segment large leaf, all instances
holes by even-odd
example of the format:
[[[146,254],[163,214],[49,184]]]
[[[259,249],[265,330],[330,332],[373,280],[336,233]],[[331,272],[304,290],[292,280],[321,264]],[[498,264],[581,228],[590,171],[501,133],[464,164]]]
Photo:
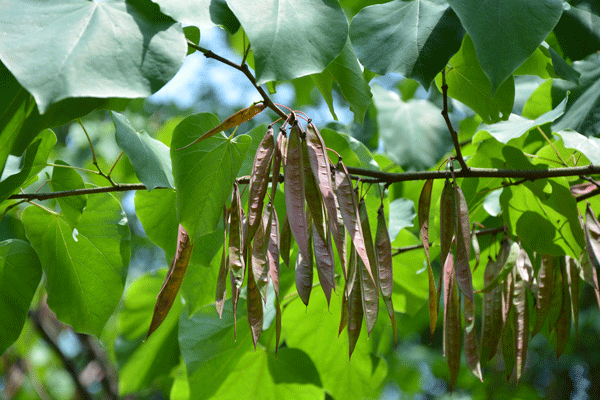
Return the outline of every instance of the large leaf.
[[[446,125],[440,113],[440,109],[427,100],[417,99],[411,99],[406,102],[402,101],[397,93],[385,89],[375,84],[372,88],[375,103],[378,110],[377,119],[380,130],[380,137],[383,141],[385,152],[394,161],[400,165],[413,168],[427,168],[435,164],[451,147],[451,138]]]
[[[388,230],[391,241],[394,241],[398,235],[401,229],[408,227],[412,227],[414,223],[413,222],[416,214],[413,201],[403,198],[399,198],[390,202],[389,207],[389,225]]]
[[[177,188],[177,213],[179,221],[184,227],[193,241],[200,236],[213,232],[216,228],[225,203],[229,198],[233,184],[251,141],[250,136],[244,135],[233,138],[228,138],[220,134],[181,150],[175,150],[190,143],[197,137],[208,131],[219,123],[217,117],[212,114],[200,113],[186,118],[174,129],[171,147],[171,154],[175,184]]]
[[[472,141],[476,143],[486,139],[492,136],[501,143],[506,144],[512,139],[520,137],[530,130],[555,120],[563,114],[567,103],[566,97],[557,107],[533,120],[528,119],[512,113],[508,120],[491,125],[482,124],[479,128],[478,132]]]
[[[84,181],[79,172],[60,160],[56,160],[53,170],[50,185],[53,191],[63,191],[81,189],[85,188]],[[62,197],[56,198],[60,208],[61,212],[72,225],[76,226],[87,203],[87,195],[83,195]]]
[[[560,255],[569,255],[577,259],[585,246],[583,232],[581,228],[577,214],[576,202],[570,192],[568,183],[565,178],[554,178],[547,181],[529,182],[523,185],[504,188],[500,198],[503,211],[504,220],[510,231],[521,239],[524,247],[539,254]]]
[[[493,0],[482,2],[467,0],[448,0],[449,4],[459,17],[462,24],[473,40],[479,61],[491,83],[491,95],[495,93],[506,79],[525,61],[546,38],[558,21],[563,11],[563,2],[559,0]]]
[[[226,0],[151,0],[159,5],[162,12],[180,22],[186,25],[193,25],[203,29],[212,27],[216,25],[222,25],[226,27],[232,35],[239,29],[239,23],[227,5]]]
[[[140,391],[151,385],[158,376],[168,374],[172,368],[179,363],[179,349],[177,339],[178,325],[181,303],[179,297],[161,326],[145,341],[146,334],[151,321],[156,296],[166,275],[162,272],[152,275],[143,275],[131,284],[127,290],[118,314],[118,321],[117,325],[118,337],[116,344],[117,359],[119,366],[119,394],[123,395]],[[135,348],[132,353],[127,352],[131,347]]]
[[[478,60],[473,42],[469,35],[465,35],[461,48],[450,60],[450,68],[446,75],[446,82],[448,86],[448,95],[468,106],[480,116],[485,123],[494,123],[508,118],[513,106],[515,94],[514,79],[511,77],[503,81],[500,87],[492,93],[490,82]],[[442,78],[440,73],[436,78],[436,84],[441,91]]]
[[[15,191],[24,186],[29,179],[34,178],[45,167],[49,154],[56,142],[56,135],[50,130],[44,130],[38,137],[38,138],[29,145],[24,155],[20,171],[7,177],[0,182],[0,202],[7,198]]]
[[[274,81],[287,80],[323,71],[342,51],[347,38],[348,23],[346,17],[337,0],[305,0],[300,3],[287,0],[267,0],[259,2],[251,0],[229,0],[227,3],[240,22],[251,43],[255,61],[256,77],[259,84]]]
[[[133,127],[130,122],[124,115],[114,112],[111,113],[116,130],[116,140],[118,145],[124,150],[132,164],[139,180],[146,186],[149,191],[157,187],[174,188],[171,161],[169,154],[169,148],[161,142],[151,137],[144,131],[138,133]]]
[[[365,336],[359,338],[351,358],[348,362],[348,342],[347,335],[342,335],[337,339],[341,299],[334,295],[328,311],[325,296],[315,296],[311,302],[311,307],[307,308],[299,301],[290,302],[283,310],[283,333],[289,347],[301,349],[311,358],[319,373],[325,390],[335,399],[345,399],[370,398],[377,395],[377,389],[387,374],[387,362],[371,353],[373,345],[372,341],[367,341]]]
[[[4,353],[9,346],[18,338],[22,329],[33,298],[42,276],[42,270],[39,259],[29,243],[14,238],[0,242],[0,324],[2,331],[0,335],[0,354]]]
[[[579,151],[588,158],[591,163],[595,165],[600,165],[600,139],[593,137],[587,137],[575,131],[566,129],[556,133],[561,136],[565,147],[575,149]]]
[[[552,126],[553,130],[573,129],[587,136],[598,136],[600,133],[600,125],[598,117],[600,110],[600,54],[595,53],[591,55],[583,61],[579,61],[574,63],[575,70],[581,73],[578,86],[571,83],[567,83],[559,81],[553,82],[553,99],[556,95],[554,92],[560,91],[570,92],[569,101],[565,115]]]
[[[185,39],[181,26],[173,20],[162,18],[150,18],[135,7],[126,2],[101,2],[62,0],[48,2],[40,0],[10,0],[0,3],[0,29],[3,39],[0,43],[0,59],[17,79],[35,98],[39,111],[43,114],[50,105],[66,98],[79,97],[109,98],[114,97],[129,98],[146,97],[158,90],[172,78],[181,66],[187,50]]]
[[[125,215],[118,201],[110,194],[96,194],[88,199],[87,206],[76,228],[72,228],[64,216],[36,206],[31,206],[23,211],[22,218],[28,238],[40,258],[47,280],[46,286],[49,306],[61,321],[70,325],[77,331],[92,334],[98,336],[118,303],[123,291],[125,278],[129,262],[129,229]]]
[[[383,75],[389,72],[397,72],[416,80],[427,89],[434,78],[445,66],[452,55],[457,52],[460,46],[464,31],[456,15],[445,2],[426,0],[405,1],[397,0],[388,3],[375,5],[363,8],[353,19],[350,26],[350,37],[362,64],[371,71]]]

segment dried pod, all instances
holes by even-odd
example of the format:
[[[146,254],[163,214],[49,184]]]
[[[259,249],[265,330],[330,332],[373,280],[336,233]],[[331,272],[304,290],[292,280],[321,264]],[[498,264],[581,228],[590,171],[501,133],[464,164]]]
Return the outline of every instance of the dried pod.
[[[319,189],[311,168],[308,153],[308,147],[305,139],[302,143],[303,167],[304,174],[305,194],[307,204],[312,216],[313,226],[321,237],[321,241],[323,242],[327,241],[326,234],[328,223],[321,193]]]
[[[460,187],[454,182],[453,186],[456,224],[455,232],[456,238],[456,259],[455,263],[456,275],[456,280],[459,287],[463,294],[472,302],[474,302],[474,294],[472,280],[472,276],[470,268],[470,248],[471,244],[470,237],[470,225],[469,214],[466,201],[463,193]]]
[[[335,265],[334,262],[331,236],[328,229],[326,233],[327,242],[323,242],[321,237],[316,228],[315,224],[313,224],[313,244],[315,260],[319,281],[324,292],[329,306],[332,291],[335,287],[334,272]]]
[[[217,280],[217,284],[215,301],[215,305],[220,318],[222,318],[222,314],[225,300],[226,296],[226,282],[228,269],[227,260],[227,236],[228,224],[229,216],[228,211],[226,206],[224,206],[224,223],[223,244],[222,257]]]
[[[303,256],[302,252],[298,251],[295,267],[295,280],[296,286],[299,296],[305,305],[308,305],[310,294],[312,289],[313,275],[313,259],[311,241],[312,243],[312,229],[309,229],[308,242],[309,246],[308,251],[308,255],[307,259]]]
[[[235,326],[237,306],[239,294],[243,282],[245,271],[245,259],[242,251],[243,237],[243,210],[242,210],[239,190],[237,184],[234,184],[233,194],[233,198],[229,213],[230,219],[229,226],[228,263],[232,288],[232,298],[234,321]],[[237,330],[234,327],[234,336]]]
[[[527,354],[530,333],[529,328],[529,311],[527,291],[527,283],[515,269],[512,274],[513,278],[513,295],[512,300],[513,308],[513,312],[515,356],[516,378],[518,382],[523,372],[525,366]]]
[[[501,336],[503,327],[502,310],[502,288],[498,285],[490,291],[483,293],[482,312],[481,352],[481,360],[485,362],[489,361],[495,354],[498,347],[498,343]],[[488,285],[494,278],[502,267],[497,261],[489,258],[484,274],[484,285]]]
[[[260,291],[256,283],[256,278],[253,271],[254,267],[252,261],[249,269],[248,267],[247,301],[247,311],[248,319],[252,335],[253,342],[255,349],[260,335],[262,333],[263,317],[263,306]]]
[[[568,256],[565,256],[566,268],[569,289],[571,308],[573,324],[574,325],[576,340],[577,342],[578,336],[578,326],[579,304],[579,296],[580,292],[579,283],[580,283],[579,272],[580,269],[578,261]]]
[[[464,300],[464,312],[465,328],[464,332],[465,352],[467,365],[474,375],[483,381],[481,369],[479,350],[479,345],[475,328],[475,305],[465,295]]]
[[[429,221],[431,198],[433,184],[433,180],[429,179],[425,183],[421,192],[419,200],[418,215],[421,238],[426,257],[428,271],[429,287],[429,307],[430,331],[432,340],[436,328],[438,317],[438,299],[436,286],[430,259],[429,248]]]
[[[249,185],[247,223],[247,235],[245,243],[246,248],[248,248],[261,221],[261,216],[263,211],[264,201],[267,191],[270,178],[271,163],[273,157],[274,147],[273,128],[269,128],[258,147],[254,160]]]
[[[375,240],[377,252],[377,256],[379,271],[379,278],[380,288],[384,302],[388,311],[392,326],[395,345],[397,346],[397,330],[394,307],[392,302],[393,284],[393,265],[391,243],[388,230],[386,226],[383,203],[378,210],[376,237]],[[435,294],[435,286],[434,291]]]
[[[554,256],[546,255],[542,255],[540,265],[537,276],[537,284],[538,288],[536,296],[535,307],[535,320],[532,332],[532,336],[536,335],[541,329],[547,317],[553,292],[555,268],[555,260]]]

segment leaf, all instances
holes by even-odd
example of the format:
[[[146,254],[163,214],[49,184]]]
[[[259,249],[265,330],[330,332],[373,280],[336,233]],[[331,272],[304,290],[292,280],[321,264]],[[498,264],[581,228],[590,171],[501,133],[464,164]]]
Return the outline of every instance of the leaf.
[[[260,223],[263,210],[264,198],[267,192],[269,180],[269,176],[274,149],[273,129],[269,128],[263,138],[255,155],[249,185],[247,223],[248,226],[245,247],[249,247],[250,242],[254,236],[254,234]]]
[[[491,360],[496,353],[503,329],[502,304],[502,287],[497,286],[490,291],[483,293],[482,309],[481,342],[481,360],[484,362]],[[484,286],[489,285],[502,267],[500,261],[489,258],[484,274]]]
[[[505,80],[524,62],[546,38],[558,21],[563,11],[562,1],[558,0],[511,0],[507,1],[495,0],[480,4],[466,0],[449,0],[448,2],[459,18],[462,25],[473,39],[478,58],[491,83],[491,93],[494,94]]]
[[[174,150],[190,139],[218,124],[218,120],[213,114],[201,113],[186,118],[174,129],[171,147],[171,155],[175,185],[177,189],[177,213],[179,221],[184,227],[193,241],[200,236],[213,232],[217,227],[223,206],[230,196],[232,186],[250,143],[250,138],[246,135],[241,135],[229,140],[221,135],[215,136],[191,148],[181,151]]]
[[[433,180],[430,179],[425,182],[419,198],[418,209],[418,216],[421,238],[426,257],[428,273],[429,291],[429,308],[430,330],[432,341],[438,318],[438,302],[436,286],[430,259],[429,246],[429,221],[431,198],[433,184]]]
[[[459,49],[464,31],[456,15],[447,4],[428,0],[408,1],[398,0],[363,8],[352,20],[350,27],[350,38],[361,62],[366,68],[381,75],[391,72],[397,72],[422,84],[427,91],[435,75],[442,70],[452,55]]]
[[[511,114],[508,120],[499,122],[492,125],[482,124],[478,129],[474,141],[479,142],[491,136],[500,142],[506,144],[512,139],[519,138],[530,130],[555,120],[563,115],[567,102],[567,97],[557,107],[533,120],[530,120],[515,114]]]
[[[283,156],[285,185],[285,192],[286,214],[287,215],[290,229],[298,245],[302,257],[307,263],[312,258],[309,252],[308,234],[307,219],[305,207],[305,191],[302,149],[300,139],[300,128],[296,120],[293,125],[288,138],[287,149]]]
[[[514,321],[514,332],[516,375],[517,383],[519,380],[525,367],[530,333],[529,328],[529,311],[527,289],[527,283],[515,269],[513,272],[514,283],[513,284],[513,296],[512,300]]]
[[[182,28],[186,39],[197,45],[199,44],[200,40],[200,30],[195,26],[186,26]],[[186,55],[190,55],[196,51],[196,49],[188,46],[188,50]]]
[[[152,138],[145,132],[136,132],[128,119],[123,115],[113,111],[111,114],[116,130],[115,134],[117,143],[126,153],[133,166],[137,176],[141,183],[145,185],[149,191],[157,187],[170,188],[174,188],[171,160],[169,156],[169,148],[161,142]]]
[[[64,217],[35,206],[30,206],[23,211],[22,220],[25,226],[27,236],[40,259],[47,281],[48,304],[62,322],[69,324],[77,331],[92,334],[98,336],[117,305],[123,292],[127,268],[129,264],[129,229],[125,215],[118,201],[110,194],[96,194],[89,198],[76,230],[72,228]]]
[[[456,258],[455,262],[456,278],[458,286],[463,294],[472,302],[474,302],[472,276],[469,263],[470,257],[470,226],[469,213],[464,195],[459,186],[454,181],[453,185],[454,189],[454,194],[456,225],[455,231],[456,239]]]
[[[0,353],[4,353],[18,338],[24,325],[30,306],[42,276],[42,268],[37,255],[29,243],[16,239],[9,239],[0,242],[0,276],[2,276],[0,283],[0,323],[3,328],[0,338]]]
[[[553,178],[546,181],[504,188],[500,198],[503,211],[504,220],[510,232],[521,238],[523,245],[530,250],[543,254],[556,255],[569,255],[576,258],[582,251],[585,243],[583,233],[578,219],[575,199],[570,192],[568,183],[565,178]]]
[[[158,295],[151,322],[146,339],[147,340],[154,331],[163,323],[177,296],[186,272],[192,253],[194,245],[184,228],[180,224],[179,229],[176,254],[171,264],[167,275]]]
[[[155,92],[168,82],[180,68],[187,50],[184,34],[179,24],[159,13],[150,18],[136,7],[124,2],[55,1],[50,2],[11,0],[0,4],[0,21],[1,31],[4,39],[0,45],[0,59],[28,92],[34,96],[40,113],[45,113],[51,105],[63,99],[87,97],[102,98],[131,98],[146,97]]]
[[[325,296],[315,296],[312,300],[312,306],[307,309],[301,302],[290,302],[284,310],[284,321],[293,321],[293,325],[284,323],[283,334],[289,347],[302,350],[310,357],[319,373],[322,383],[322,387],[335,399],[377,398],[380,393],[380,388],[388,372],[388,363],[376,353],[376,342],[372,340],[358,340],[351,358],[348,362],[348,340],[346,334],[334,340],[315,340],[315,337],[326,338],[334,338],[338,330],[341,301],[332,301],[328,311]],[[331,373],[331,371],[339,371],[341,367],[345,373],[340,375]],[[357,320],[362,324],[362,316]],[[357,301],[360,305],[360,296]]]
[[[451,67],[446,74],[446,81],[448,88],[448,96],[460,101],[469,107],[479,115],[485,123],[491,124],[499,121],[508,119],[513,107],[515,94],[514,79],[510,76],[498,87],[493,90],[489,80],[480,63],[481,59],[477,56],[471,35],[465,35],[460,50],[448,61]],[[442,77],[439,73],[436,77],[436,85],[441,91]]]
[[[433,166],[451,147],[451,139],[447,133],[447,127],[440,113],[440,109],[428,100],[416,99],[411,99],[405,102],[394,92],[385,89],[378,85],[373,85],[372,89],[374,101],[378,111],[377,116],[377,122],[380,129],[380,137],[383,141],[385,151],[392,160],[403,167],[420,168],[427,168]]]
[[[385,221],[383,203],[378,210],[376,235],[375,240],[375,244],[377,252],[377,260],[380,290],[391,321],[394,339],[394,343],[397,345],[397,328],[394,308],[392,299],[393,287],[393,265],[391,243]]]
[[[65,191],[86,188],[83,179],[78,172],[67,164],[59,160],[55,160],[50,185],[53,191]],[[57,198],[61,211],[73,227],[76,226],[81,217],[81,215],[87,204],[87,195],[80,195],[76,196],[72,196]]]
[[[538,288],[535,300],[535,320],[532,332],[532,337],[536,335],[541,329],[547,317],[554,287],[554,280],[555,266],[554,257],[546,255],[542,255],[540,265],[537,276],[537,284]]]
[[[344,160],[344,164],[350,166],[355,166],[372,170],[379,170],[379,166],[374,159],[372,154],[366,146],[360,141],[345,133],[336,131],[329,129],[322,129],[320,133],[323,139],[327,144],[327,149],[330,149],[336,152]],[[328,154],[336,154],[332,152]]]
[[[390,222],[389,231],[390,238],[396,239],[400,230],[413,226],[413,221],[416,215],[413,201],[405,198],[398,198],[390,201],[389,208],[389,218]]]
[[[156,294],[160,289],[165,277],[165,268],[157,273],[142,275],[132,282],[126,291],[116,314],[115,351],[119,368],[119,395],[123,396],[141,391],[150,386],[162,377],[166,377],[174,366],[179,363],[180,351],[177,340],[178,325],[179,317],[182,306],[180,297],[178,296],[171,311],[167,316],[161,326],[144,342],[151,321],[153,308],[156,301]]]
[[[40,133],[37,137],[27,148],[24,154],[20,171],[14,174],[10,175],[0,182],[0,202],[4,201],[14,192],[23,186],[31,178],[37,175],[46,165],[47,160],[51,150],[56,143],[56,136],[51,130],[47,129]]]
[[[179,229],[176,212],[176,190],[166,189],[149,192],[141,190],[135,191],[135,209],[136,215],[142,224],[145,233],[152,242],[164,250],[168,261],[173,259],[177,248],[177,240]]]
[[[371,279],[375,282],[375,280],[366,248],[365,240],[362,227],[360,223],[360,218],[357,200],[350,177],[343,163],[339,162],[335,172],[335,180],[336,192],[344,225],[347,230],[359,256],[363,262]]]
[[[348,26],[345,14],[337,1],[329,0],[324,1],[312,0],[303,1],[301,7],[294,3],[289,3],[278,0],[264,0],[258,9],[256,3],[250,0],[230,0],[226,2],[240,22],[250,41],[254,54],[257,84],[261,84],[272,81],[283,81],[323,71],[341,52],[347,38]]]
[[[151,0],[160,6],[160,11],[185,25],[193,25],[203,29],[214,27],[216,25],[225,25],[231,34],[235,33],[239,27],[239,22],[228,8],[227,3],[223,0],[198,0],[193,2],[182,0]]]
[[[203,134],[192,142],[182,147],[177,149],[179,151],[189,147],[197,143],[207,139],[215,135],[216,134],[231,128],[236,127],[248,121],[265,109],[267,105],[264,103],[258,103],[238,111],[213,128]]]
[[[575,131],[567,129],[568,130],[562,130],[556,133],[563,139],[564,147],[574,149],[580,152],[588,158],[592,164],[596,165],[600,164],[600,139],[593,137],[587,137]]]

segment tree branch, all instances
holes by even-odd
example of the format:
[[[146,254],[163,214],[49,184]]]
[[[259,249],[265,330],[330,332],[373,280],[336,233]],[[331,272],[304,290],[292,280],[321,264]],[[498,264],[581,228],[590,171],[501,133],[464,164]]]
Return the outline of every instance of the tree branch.
[[[188,40],[188,46],[202,52],[206,58],[212,58],[233,68],[242,72],[249,80],[262,97],[265,104],[282,118],[287,118],[287,114],[274,104],[268,95],[261,86],[258,85],[255,78],[250,71],[247,64],[244,63],[240,65],[214,53],[212,51],[199,46]]]
[[[446,83],[445,74],[445,66],[442,70],[442,83],[443,105],[443,109],[441,113],[446,123],[451,134],[455,149],[457,154],[456,158],[460,165],[462,170],[470,170],[466,163],[462,155],[460,144],[458,140],[458,136],[457,132],[453,129],[448,113],[448,87]]]
[[[56,198],[90,194],[112,192],[119,192],[133,190],[147,189],[147,187],[141,183],[139,184],[119,184],[115,186],[101,187],[88,188],[54,192],[48,193],[22,193],[9,196],[8,199],[23,199],[28,201],[35,200],[39,200],[41,201]],[[165,189],[163,188],[155,188],[158,189]]]

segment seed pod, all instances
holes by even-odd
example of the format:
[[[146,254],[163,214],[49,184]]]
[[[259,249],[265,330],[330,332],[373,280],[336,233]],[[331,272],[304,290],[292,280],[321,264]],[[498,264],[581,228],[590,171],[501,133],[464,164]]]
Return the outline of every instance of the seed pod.
[[[525,366],[530,332],[529,329],[529,311],[527,291],[527,283],[515,269],[512,274],[513,278],[513,295],[512,302],[514,311],[513,314],[514,320],[515,350],[516,378],[518,382],[523,372]]]
[[[166,277],[157,298],[147,338],[160,326],[166,317],[176,298],[185,275],[192,254],[194,243],[190,239],[186,231],[183,226],[179,225],[177,244],[177,250]]]
[[[302,148],[300,140],[300,128],[296,120],[294,121],[289,135],[287,153],[284,159],[285,191],[285,195],[286,211],[291,231],[297,243],[303,259],[308,261],[310,258],[308,238],[307,219],[305,208],[305,192],[302,153]]]
[[[455,264],[456,272],[456,280],[459,287],[463,294],[472,302],[474,302],[474,294],[472,280],[472,276],[470,268],[470,225],[469,214],[466,201],[463,193],[459,186],[454,181],[453,185],[454,189],[456,226],[455,230],[456,234],[456,260]]]
[[[444,319],[444,342],[445,354],[449,370],[449,379],[450,389],[453,390],[457,379],[460,367],[460,357],[462,345],[462,335],[460,305],[460,299],[455,284],[453,260],[452,255],[448,254],[446,258],[446,262],[444,266],[444,272],[445,286],[444,290],[445,294]]]
[[[189,144],[181,148],[177,149],[178,151],[186,148],[192,145],[208,138],[218,133],[231,128],[239,125],[251,119],[267,107],[265,103],[258,103],[251,106],[247,108],[240,110],[224,120],[224,121],[214,128],[210,130],[205,133],[200,137]]]
[[[280,243],[280,251],[281,257],[289,268],[290,262],[290,257],[289,259],[292,238],[291,237],[291,231],[287,214],[286,214],[281,228]]]
[[[279,263],[280,253],[279,244],[280,242],[278,216],[272,202],[267,203],[267,220],[270,225],[269,234],[268,254],[269,270],[269,276],[273,284],[276,296],[279,296]]]
[[[331,236],[328,229],[326,235],[328,242],[324,243],[314,224],[313,225],[312,229],[314,253],[319,281],[324,292],[329,306],[331,295],[331,291],[335,288],[334,273],[335,263],[334,265],[333,250],[331,240]]]
[[[495,354],[498,347],[498,343],[501,336],[503,327],[502,312],[502,294],[501,287],[498,286],[490,291],[483,293],[482,312],[481,354],[481,360],[485,362],[489,361]],[[484,285],[489,284],[494,278],[501,267],[497,261],[489,258],[484,274]]]
[[[557,357],[559,357],[564,351],[569,340],[571,324],[571,308],[567,272],[565,262],[560,262],[561,266],[562,287],[560,288],[562,291],[562,304],[559,316],[555,325],[556,343],[556,347]]]
[[[261,298],[261,294],[256,283],[256,278],[254,275],[254,268],[252,261],[249,269],[248,267],[247,303],[247,311],[248,319],[252,335],[253,342],[255,349],[259,337],[262,332],[263,318],[263,308]]]
[[[228,269],[227,260],[227,238],[228,222],[229,218],[228,211],[226,206],[224,206],[224,223],[223,246],[222,257],[217,280],[217,284],[215,301],[215,305],[220,318],[222,318],[222,314],[225,300],[226,296],[226,282]]]
[[[274,201],[277,190],[277,184],[279,183],[281,166],[282,158],[282,153],[284,144],[284,140],[286,139],[284,134],[280,132],[278,135],[276,145],[274,146],[274,150],[272,164],[272,170],[271,193],[271,201]]]
[[[312,289],[313,275],[313,264],[312,245],[309,243],[312,242],[312,227],[309,232],[308,241],[309,245],[308,252],[308,258],[304,258],[303,254],[299,250],[298,252],[295,267],[295,280],[296,286],[299,296],[305,305],[308,305],[310,294]]]
[[[363,310],[363,306],[361,292],[361,279],[356,279],[350,291],[349,291],[347,304],[348,308],[347,317],[347,326],[349,341],[349,358],[352,355],[362,327]]]
[[[473,224],[473,227],[471,231],[471,249],[473,250],[475,257],[475,264],[473,267],[473,271],[475,271],[479,265],[480,263],[481,251],[477,235],[475,229],[476,224]]]
[[[269,267],[268,262],[268,257],[267,253],[270,240],[270,232],[266,232],[268,227],[270,230],[270,222],[267,216],[267,222],[262,217],[259,223],[253,243],[251,259],[252,263],[252,271],[256,287],[257,287],[264,302],[266,303],[266,297],[268,286]]]
[[[245,261],[242,250],[243,238],[243,229],[242,225],[243,217],[243,211],[241,207],[240,193],[237,184],[234,184],[232,204],[230,208],[229,239],[228,261],[232,288],[232,298],[234,321],[234,337],[236,334],[236,328],[235,328],[237,305],[239,297],[239,292],[243,282],[245,271]]]
[[[421,238],[426,257],[428,271],[429,287],[429,310],[430,326],[431,340],[433,340],[433,336],[436,328],[438,317],[438,299],[436,286],[430,259],[429,248],[429,221],[431,198],[433,179],[428,179],[424,185],[419,200],[418,215]],[[383,283],[383,278],[381,280]]]
[[[552,296],[554,281],[555,265],[554,260],[554,256],[542,255],[537,277],[538,288],[536,297],[535,308],[535,320],[532,332],[532,336],[535,336],[541,329],[547,317],[548,312]]]
[[[369,277],[375,282],[372,269],[367,252],[358,209],[358,204],[351,180],[346,168],[342,162],[339,162],[336,171],[336,176],[335,183],[337,196],[343,221],[346,228],[356,249],[358,255],[362,260],[367,270]]]
[[[498,273],[489,284],[486,284],[484,288],[477,292],[487,292],[492,290],[506,279],[515,266],[518,257],[520,253],[520,247],[517,243],[506,240],[503,240],[501,246],[500,252],[498,256],[498,262],[501,267]]]
[[[327,242],[326,233],[328,223],[321,193],[319,189],[311,168],[308,153],[308,148],[305,139],[302,143],[303,166],[306,202],[311,213],[313,222],[313,226],[319,234],[321,238],[321,242]]]
[[[515,352],[514,335],[513,320],[512,315],[509,315],[504,326],[502,334],[501,342],[502,350],[502,354],[505,366],[505,372],[506,380],[508,381],[512,375],[515,365]]]
[[[363,310],[365,316],[365,320],[367,328],[367,334],[369,335],[378,317],[379,305],[379,276],[378,272],[379,268],[376,255],[365,202],[362,198],[359,204],[359,216],[364,237],[365,247],[373,273],[374,281],[370,279],[368,272],[364,264],[359,258],[358,262],[360,275],[362,282],[362,288]]]
[[[594,289],[599,307],[600,307],[600,289],[596,270],[600,267],[600,224],[596,218],[588,202],[586,210],[586,219],[584,228],[586,243],[587,259],[582,262],[583,277],[586,282],[591,285]]]
[[[580,281],[579,274],[579,268],[577,260],[574,259],[568,256],[565,256],[566,267],[569,289],[571,308],[573,322],[575,331],[576,341],[577,343],[578,339],[578,325],[579,303],[579,295],[580,291],[579,286]]]
[[[380,288],[384,302],[388,311],[392,326],[395,345],[397,346],[397,330],[394,307],[392,302],[393,284],[393,265],[391,243],[385,219],[383,203],[378,210],[376,238],[375,238],[377,253],[377,257],[379,269],[379,276]],[[435,286],[434,291],[435,294]]]
[[[254,160],[249,185],[248,203],[247,224],[247,236],[244,247],[248,248],[260,223],[264,204],[264,198],[268,189],[269,175],[274,149],[273,128],[269,128],[258,147]]]
[[[451,250],[451,244],[454,232],[456,226],[454,217],[453,196],[454,196],[452,186],[449,180],[446,180],[441,196],[440,205],[440,236],[441,256],[441,260],[446,260],[446,256]]]
[[[465,295],[464,300],[464,312],[465,328],[464,332],[465,352],[467,365],[474,375],[483,381],[480,362],[479,349],[479,345],[475,328],[475,306]]]

